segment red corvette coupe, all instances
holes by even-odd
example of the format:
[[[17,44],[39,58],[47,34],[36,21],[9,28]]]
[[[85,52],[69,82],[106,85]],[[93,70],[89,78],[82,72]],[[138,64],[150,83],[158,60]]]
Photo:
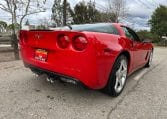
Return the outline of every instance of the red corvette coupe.
[[[34,73],[39,75],[44,74],[48,76],[47,80],[52,82],[57,79],[70,83],[79,84],[91,89],[103,89],[107,93],[112,96],[118,96],[122,91],[126,83],[127,77],[129,75],[136,70],[142,67],[149,67],[152,60],[153,52],[153,45],[146,41],[141,40],[133,30],[126,26],[121,24],[115,23],[97,23],[99,24],[94,24],[74,25],[65,27],[61,29],[51,30],[30,30],[28,31],[24,30],[20,31],[20,43],[21,53],[25,66],[31,69]]]

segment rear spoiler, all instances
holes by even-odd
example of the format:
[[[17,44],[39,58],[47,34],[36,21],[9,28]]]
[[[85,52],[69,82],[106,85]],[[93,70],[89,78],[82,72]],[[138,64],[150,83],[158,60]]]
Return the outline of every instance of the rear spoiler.
[[[45,29],[33,29],[31,30],[28,31],[53,31],[55,30]]]

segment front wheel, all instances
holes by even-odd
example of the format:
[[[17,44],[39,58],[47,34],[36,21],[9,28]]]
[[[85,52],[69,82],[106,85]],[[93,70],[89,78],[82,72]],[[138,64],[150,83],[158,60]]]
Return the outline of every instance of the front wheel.
[[[150,54],[147,64],[144,66],[147,68],[151,66],[152,65],[153,55],[153,49],[150,53]]]
[[[127,58],[123,55],[122,55],[118,57],[114,65],[110,76],[109,79],[108,83],[104,90],[105,90],[105,92],[111,96],[116,97],[119,95],[120,95],[124,88],[126,83],[128,68],[128,62]]]

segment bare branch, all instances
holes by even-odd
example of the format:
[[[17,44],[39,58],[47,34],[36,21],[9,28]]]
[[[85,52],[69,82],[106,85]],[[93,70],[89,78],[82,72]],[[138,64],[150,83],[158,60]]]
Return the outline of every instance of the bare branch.
[[[3,11],[11,13],[7,8],[4,8],[0,6],[0,9],[4,10]]]
[[[42,12],[45,12],[44,6],[43,6],[46,2],[46,0],[2,0],[4,1],[0,3],[0,9],[1,9],[11,14],[12,18],[10,19],[12,19],[12,23],[16,24],[19,19],[20,26],[21,25],[22,27],[22,23],[24,19],[26,16]]]
[[[11,3],[7,0],[5,0],[8,8],[12,13],[12,8]]]
[[[114,14],[115,18],[115,22],[119,22],[120,17],[121,18],[125,18],[127,14],[126,15],[127,11],[126,4],[126,0],[108,0],[109,6],[109,8],[110,12]]]
[[[0,3],[0,6],[5,9],[7,9],[5,5]]]
[[[30,0],[28,0],[28,3],[27,3],[24,15],[21,17],[20,22],[20,28],[21,30],[23,20],[27,15],[29,8],[30,4]],[[22,3],[24,3],[23,0]]]
[[[5,4],[0,3],[0,9],[5,10],[3,11],[10,12],[11,14],[11,10],[4,5]]]

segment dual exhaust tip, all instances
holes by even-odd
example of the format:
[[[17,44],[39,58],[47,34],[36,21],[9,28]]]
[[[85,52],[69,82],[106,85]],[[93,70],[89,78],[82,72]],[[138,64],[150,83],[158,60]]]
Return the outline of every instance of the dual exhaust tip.
[[[52,83],[52,84],[57,80],[59,80],[63,82],[72,84],[77,85],[77,81],[72,79],[62,77],[58,76],[50,76],[47,74],[38,74],[34,73],[34,76],[38,78],[38,79],[42,79],[40,78],[45,77],[46,81]]]

